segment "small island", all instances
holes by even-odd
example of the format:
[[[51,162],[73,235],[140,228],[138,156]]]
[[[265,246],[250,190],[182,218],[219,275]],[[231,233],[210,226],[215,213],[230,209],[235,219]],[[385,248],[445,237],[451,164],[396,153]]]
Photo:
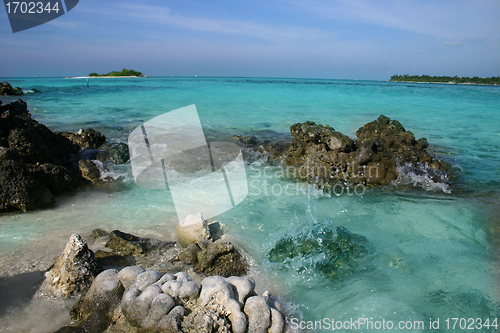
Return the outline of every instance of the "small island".
[[[500,77],[483,78],[475,77],[471,78],[467,77],[462,77],[455,76],[453,77],[447,76],[411,75],[406,75],[393,75],[390,79],[390,81],[397,82],[411,82],[434,83],[461,84],[475,84],[492,85],[496,85],[500,84]]]
[[[133,70],[130,70],[123,68],[121,72],[118,72],[114,71],[104,74],[99,74],[94,72],[89,74],[89,77],[142,77],[140,78],[145,77],[141,72]]]

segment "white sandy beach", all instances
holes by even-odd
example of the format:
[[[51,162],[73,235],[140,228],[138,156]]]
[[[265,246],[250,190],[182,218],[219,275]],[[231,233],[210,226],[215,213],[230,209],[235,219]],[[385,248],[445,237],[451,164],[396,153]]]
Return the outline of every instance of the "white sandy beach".
[[[146,78],[145,76],[141,77],[137,76],[80,76],[78,77],[66,77],[66,79],[81,79],[98,78]]]

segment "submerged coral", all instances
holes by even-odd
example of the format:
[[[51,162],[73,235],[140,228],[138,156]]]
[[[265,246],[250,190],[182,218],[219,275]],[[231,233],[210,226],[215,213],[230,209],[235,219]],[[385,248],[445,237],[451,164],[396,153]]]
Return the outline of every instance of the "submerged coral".
[[[255,295],[255,281],[250,277],[228,277],[214,276],[203,279],[200,287],[184,272],[173,274],[165,274],[152,270],[146,271],[137,266],[129,266],[119,272],[113,269],[107,270],[97,276],[88,293],[73,306],[71,313],[74,325],[61,328],[58,332],[188,332],[279,333],[284,331],[285,323],[280,304],[267,291],[261,296]]]
[[[328,222],[321,225],[315,225],[311,228],[305,228],[300,232],[282,235],[281,237],[269,251],[267,257],[270,262],[282,263],[281,265],[286,268],[288,267],[293,268],[300,274],[314,274],[318,273],[329,278],[335,278],[344,277],[357,271],[362,270],[365,264],[369,262],[373,251],[371,245],[365,237],[351,233],[345,227],[332,227],[330,221],[326,221]]]

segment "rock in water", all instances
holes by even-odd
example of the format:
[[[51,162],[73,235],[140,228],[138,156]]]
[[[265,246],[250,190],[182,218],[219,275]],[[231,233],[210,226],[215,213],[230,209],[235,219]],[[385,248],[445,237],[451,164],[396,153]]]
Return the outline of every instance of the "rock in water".
[[[0,96],[20,95],[23,95],[23,92],[21,88],[20,87],[16,87],[14,88],[7,82],[3,82],[1,83],[0,84]]]
[[[147,252],[147,248],[144,243],[144,240],[139,237],[117,230],[115,230],[110,233],[108,241],[105,246],[119,253],[126,255],[138,254],[141,255],[145,254]]]
[[[103,145],[106,141],[106,137],[99,132],[91,128],[85,129],[87,130],[80,129],[77,134],[69,133],[70,132],[61,133],[62,135],[70,140],[82,148],[91,149],[96,149]]]
[[[74,170],[61,165],[57,165],[49,163],[38,163],[29,165],[29,168],[31,175],[49,189],[52,194],[58,195],[70,192],[76,190],[80,184],[78,173]]]
[[[178,254],[177,259],[184,263],[188,265],[192,265],[197,263],[197,254],[201,249],[198,244],[194,243],[193,243],[183,250]]]
[[[2,121],[0,124],[0,136],[6,137],[9,148],[17,150],[27,164],[47,163],[63,165],[70,160],[71,156],[79,151],[80,147],[74,144],[59,134],[53,132],[45,126],[32,119],[31,115],[28,111],[26,101],[18,100],[7,105],[9,107],[9,111],[1,115]]]
[[[276,262],[283,263],[283,267],[292,267],[301,273],[314,274],[318,272],[330,278],[334,278],[343,277],[363,269],[364,265],[371,259],[371,251],[372,247],[364,236],[353,234],[343,227],[338,227],[334,228],[328,224],[321,226],[314,226],[309,230],[303,231],[289,235],[285,235],[278,240],[275,245],[268,253],[267,257],[270,262]]]
[[[34,120],[28,111],[26,103],[22,99],[0,107],[0,148],[2,148],[0,168],[0,211],[9,209],[13,207],[24,211],[40,208],[45,208],[53,204],[53,196],[73,191],[83,183],[80,170],[76,167],[77,155],[82,147],[60,134],[52,132],[50,129]],[[83,132],[75,142],[84,145],[91,146],[99,144],[106,138],[91,129]],[[92,179],[100,177],[100,172],[94,164],[93,173],[87,172],[87,168],[82,168],[84,176]]]
[[[192,244],[181,252],[179,252],[178,259],[186,264],[195,264],[194,271],[198,273],[202,273],[208,276],[220,275],[225,277],[234,276],[242,276],[246,274],[248,270],[248,265],[243,256],[235,246],[229,242],[220,239],[214,242],[210,240],[199,240]]]
[[[37,294],[59,297],[69,297],[81,293],[86,292],[92,283],[94,279],[103,269],[97,262],[92,251],[88,247],[86,242],[77,234],[72,234],[62,254],[57,259],[51,269],[46,273],[46,277]]]
[[[95,163],[91,160],[79,160],[78,162],[78,166],[80,171],[83,178],[88,180],[93,183],[100,181],[101,177],[101,174],[99,169]]]
[[[90,234],[86,237],[86,240],[91,244],[97,240],[97,239],[105,237],[109,237],[109,233],[106,231],[102,229],[98,228],[99,229],[93,229]]]
[[[339,183],[378,185],[387,185],[399,177],[398,167],[409,164],[415,167],[425,166],[431,175],[436,174],[435,169],[445,173],[449,167],[445,162],[433,157],[425,150],[428,146],[426,138],[416,140],[412,132],[408,131],[397,121],[381,115],[378,119],[361,127],[356,133],[357,137],[355,141],[329,127],[309,122],[295,124],[290,127],[293,140],[285,158],[286,165],[292,166],[290,171],[295,178],[315,183],[322,187],[330,187]]]
[[[110,233],[100,229],[95,229],[91,234],[87,236],[88,243],[94,246],[104,246],[111,250],[98,250],[94,253],[98,262],[105,268],[109,268],[120,269],[126,266],[133,265],[141,265],[142,267],[164,271],[168,271],[176,265],[181,265],[177,262],[175,265],[170,259],[176,256],[179,250],[175,247],[175,241],[167,242],[152,238],[140,237],[117,230],[115,230]],[[182,267],[176,267],[175,270],[182,270]]]
[[[97,154],[97,159],[103,162],[109,160],[116,164],[125,164],[130,158],[128,145],[124,143],[119,143],[108,147],[101,147],[101,149],[104,149]]]
[[[203,272],[204,274],[209,276],[218,275],[226,277],[233,276],[242,276],[246,274],[248,270],[248,265],[239,250],[234,245],[229,242],[221,240],[214,241],[216,242],[206,241],[198,241],[197,243],[201,249],[197,254],[197,258],[198,262],[194,268],[195,272]]]
[[[10,208],[15,208],[24,211],[40,208],[51,207],[54,203],[54,199],[51,192],[30,174],[20,155],[15,150],[2,147],[0,147],[0,210],[7,210]]]

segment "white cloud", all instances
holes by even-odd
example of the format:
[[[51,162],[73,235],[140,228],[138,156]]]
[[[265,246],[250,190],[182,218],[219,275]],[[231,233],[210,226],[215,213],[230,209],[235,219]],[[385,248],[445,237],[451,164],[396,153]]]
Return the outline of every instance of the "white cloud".
[[[74,21],[61,19],[57,19],[47,22],[47,24],[62,28],[74,29],[75,28],[78,26],[78,23]]]
[[[446,46],[460,46],[463,44],[457,41],[444,41],[446,42],[442,42],[438,45],[443,46],[443,45]]]
[[[290,25],[284,25],[260,23],[249,21],[224,19],[220,19],[198,16],[186,16],[174,13],[171,9],[167,7],[138,4],[123,4],[123,3],[106,12],[106,17],[111,15],[134,23],[138,22],[156,25],[159,27],[173,27],[191,31],[238,35],[276,41],[285,40],[306,39],[311,40],[325,38],[330,38],[333,36],[325,32],[320,29]],[[93,14],[102,14],[102,12],[93,11]]]
[[[417,34],[428,36],[455,39],[476,39],[497,38],[500,27],[500,1],[432,1],[412,0],[408,1],[392,0],[377,1],[365,0],[340,0],[336,1],[324,0],[314,0],[306,1],[290,0],[289,3],[293,4],[298,10],[311,13],[319,17],[358,23],[372,24]]]

